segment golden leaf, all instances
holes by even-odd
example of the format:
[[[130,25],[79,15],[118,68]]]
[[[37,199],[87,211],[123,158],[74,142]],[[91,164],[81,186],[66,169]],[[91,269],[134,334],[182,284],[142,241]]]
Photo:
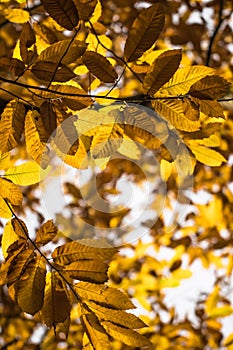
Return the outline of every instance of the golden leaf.
[[[27,150],[28,152],[34,160],[36,162],[43,168],[46,168],[49,160],[47,154],[46,142],[48,137],[47,133],[43,130],[43,126],[41,121],[39,120],[40,116],[38,112],[36,111],[29,111],[26,116],[25,121],[25,137]]]
[[[109,340],[107,335],[103,327],[99,324],[98,319],[94,314],[89,313],[81,316],[81,321],[88,338],[90,342],[95,350],[109,350],[111,349]]]
[[[4,229],[1,244],[2,252],[5,259],[8,255],[8,253],[7,251],[11,244],[12,244],[18,240],[19,240],[19,236],[14,232],[14,227],[13,229],[12,222],[10,221],[8,221],[5,226]]]
[[[131,62],[136,60],[147,50],[153,45],[158,38],[163,28],[165,19],[163,5],[160,3],[158,3],[153,5],[146,9],[143,9],[135,20],[129,32],[128,37],[126,41],[124,52],[124,56],[126,61]]]
[[[189,66],[181,68],[178,69],[172,77],[158,92],[159,95],[167,96],[168,95],[172,95],[177,96],[188,93],[192,85],[199,80],[207,76],[208,75],[212,75],[216,72],[211,68],[199,65],[195,65],[197,66]]]
[[[183,112],[183,106],[182,101],[178,100],[165,100],[157,101],[157,100],[152,102],[153,107],[157,113],[158,112],[161,116],[162,117],[169,122],[176,128],[183,131],[190,132],[196,131],[199,130],[200,126],[200,122],[198,121],[190,121],[192,120],[186,118]]]
[[[58,60],[62,58],[61,63],[64,64],[69,64],[75,62],[78,58],[82,56],[85,51],[87,47],[86,43],[78,40],[74,40],[71,45],[69,40],[63,40],[55,43],[51,45],[45,49],[41,52],[37,59],[37,62],[42,60],[43,61],[57,62]]]
[[[24,186],[28,186],[40,182],[41,178],[41,174],[42,170],[38,164],[33,161],[29,161],[17,166],[15,166],[8,168],[4,175],[5,178],[10,180],[16,184],[19,185]]]
[[[29,21],[29,12],[22,9],[11,8],[9,9],[5,9],[3,12],[4,17],[10,21],[10,22],[17,23],[25,23]]]
[[[56,226],[54,224],[52,220],[48,220],[41,226],[37,232],[36,239],[36,244],[40,244],[45,245],[55,238],[55,237],[57,234],[58,230]]]
[[[136,316],[121,310],[115,310],[108,307],[104,307],[91,301],[87,300],[85,302],[89,309],[101,320],[109,321],[124,327],[135,329],[146,327],[146,324],[137,317]]]
[[[197,160],[206,165],[213,166],[219,166],[223,163],[221,162],[226,162],[226,160],[220,153],[216,151],[211,149],[204,146],[199,145],[195,140],[190,140],[187,145],[189,145],[188,146],[196,158]]]
[[[124,126],[120,124],[114,123],[112,124],[105,124],[92,130],[95,136],[93,137],[90,150],[91,150],[91,155],[95,158],[104,158],[113,155],[118,150],[121,145],[123,141]]]
[[[16,58],[1,57],[0,60],[0,65],[1,69],[4,69],[12,73],[16,76],[17,76],[21,75],[24,71],[25,67],[24,63],[20,60]]]
[[[21,205],[23,200],[23,196],[21,192],[17,186],[10,181],[6,180],[8,179],[0,178],[0,196],[8,201],[12,204],[17,206]]]
[[[76,261],[86,259],[100,259],[107,260],[111,259],[114,254],[118,251],[118,249],[105,244],[101,240],[99,244],[98,241],[94,242],[94,240],[88,239],[82,239],[82,240],[70,242],[56,248],[52,254],[54,262],[62,266],[70,263]]]
[[[68,85],[54,85],[53,84],[52,89],[54,92],[53,96],[57,98],[62,98],[65,105],[74,110],[78,110],[86,108],[93,104],[93,100],[89,97],[85,91],[76,87]],[[69,96],[64,96],[65,94],[69,94]],[[58,93],[61,91],[62,95]]]
[[[44,302],[43,307],[40,312],[43,322],[49,327],[55,327],[58,323],[63,322],[69,317],[71,306],[67,294],[67,290],[64,289],[64,285],[61,280],[59,276],[54,272],[48,272],[46,276],[46,283],[44,295]]]
[[[148,71],[143,81],[143,93],[153,96],[157,90],[159,90],[173,75],[177,70],[179,66],[182,56],[181,50],[168,50],[158,56],[154,61],[152,69]]]
[[[11,263],[7,274],[7,283],[9,284],[18,282],[25,269],[28,265],[34,258],[34,251],[31,249],[28,249],[24,250],[20,250],[16,257],[15,258]]]
[[[224,118],[225,120],[225,114],[224,116],[223,108],[220,103],[216,102],[218,101],[206,100],[202,100],[194,98],[194,102],[198,103],[200,109],[200,113],[201,112],[206,115],[210,118]]]
[[[106,285],[99,285],[86,282],[80,282],[75,285],[75,289],[82,300],[90,300],[94,301],[103,306],[108,306],[112,308],[125,310],[130,309],[136,308],[135,307],[127,295],[121,291],[117,289],[109,287]]]
[[[107,274],[108,266],[107,264],[100,260],[80,260],[77,262],[73,262],[68,265],[62,270],[62,274],[69,276],[70,278],[77,279],[82,281],[86,281],[96,283],[102,283],[106,282],[108,278]]]
[[[27,266],[18,283],[17,284],[17,289],[16,294],[17,302],[20,307],[23,311],[32,315],[40,311],[43,305],[44,299],[44,291],[45,283],[46,269],[45,264],[42,257],[38,257],[35,261],[33,261]]]
[[[101,324],[105,328],[106,332],[114,338],[118,340],[123,342],[125,344],[134,347],[142,347],[151,345],[151,342],[144,336],[134,331],[133,330],[118,326],[108,321],[102,321]]]
[[[230,83],[228,82],[223,78],[219,76],[213,75],[215,76],[207,76],[198,81],[192,85],[189,91],[190,95],[197,98],[206,100],[211,99],[217,99],[223,96],[227,91],[229,89]]]
[[[12,149],[17,146],[17,145],[20,140],[24,125],[24,121],[25,109],[23,104],[16,101],[10,101],[5,108],[1,116],[0,125],[0,136],[1,140],[0,147],[0,151],[4,153]]]
[[[79,15],[80,19],[84,21],[88,21],[88,19],[92,16],[93,12],[95,9],[97,2],[97,0],[74,0],[74,2],[77,8]],[[100,14],[99,17],[101,14],[100,12]]]
[[[12,217],[12,214],[9,208],[5,202],[3,198],[2,199],[0,195],[0,217],[7,219],[8,219]]]
[[[114,83],[118,76],[114,68],[108,60],[103,56],[93,51],[86,51],[83,56],[82,59],[84,64],[85,64],[92,74],[96,76],[97,78],[106,83]]]
[[[50,16],[60,25],[65,28],[69,30],[73,30],[77,25],[79,21],[79,18],[77,10],[72,0],[42,0],[41,2],[43,6]]]
[[[68,81],[72,79],[76,76],[68,67],[62,64],[59,65],[59,67],[57,63],[55,63],[47,61],[38,61],[32,66],[31,70],[34,75],[39,79],[45,81],[53,81],[64,82]]]

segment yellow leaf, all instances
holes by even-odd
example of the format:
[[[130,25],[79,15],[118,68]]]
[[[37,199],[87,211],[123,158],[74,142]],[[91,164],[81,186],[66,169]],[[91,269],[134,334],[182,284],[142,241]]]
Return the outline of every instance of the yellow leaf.
[[[19,185],[23,186],[27,186],[40,182],[42,173],[42,170],[38,164],[33,161],[29,161],[17,166],[15,166],[8,168],[4,175],[4,177],[10,180],[16,184]]]
[[[84,300],[92,300],[102,305],[107,305],[112,308],[119,309],[131,309],[135,307],[127,295],[121,291],[117,289],[109,287],[106,285],[96,284],[85,282],[80,282],[75,285],[75,289],[80,297]]]
[[[208,317],[212,318],[225,317],[231,315],[233,313],[233,309],[232,306],[228,305],[220,307],[217,307],[213,309],[209,312]]]
[[[184,113],[183,112],[183,106],[182,101],[178,100],[163,100],[159,101],[153,101],[152,104],[155,111],[159,113],[163,119],[164,119],[171,123],[175,128],[183,131],[192,132],[199,130],[200,126],[200,122],[198,121],[192,121],[185,117]]]
[[[36,111],[29,111],[26,116],[25,121],[25,137],[27,150],[36,163],[38,163],[43,169],[47,167],[49,160],[49,158],[47,154],[46,142],[48,137],[47,134],[43,128],[39,113]]]
[[[0,170],[4,170],[8,169],[11,165],[10,157],[10,153],[5,153],[1,154],[0,152]]]
[[[18,240],[20,241],[17,241],[19,248],[20,246],[24,248],[24,250],[20,249],[18,253],[10,266],[7,275],[7,282],[8,284],[15,283],[17,287],[17,283],[23,272],[28,265],[34,258],[34,251],[31,249],[25,249],[25,243],[24,246],[22,240]],[[14,300],[16,296],[16,294],[15,293],[14,296]]]
[[[41,2],[44,8],[55,21],[60,25],[65,28],[69,30],[73,30],[77,25],[79,21],[79,17],[76,6],[75,5],[72,0],[42,0]]]
[[[10,9],[6,9],[3,11],[3,15],[11,22],[16,23],[25,23],[29,21],[30,15],[29,17],[29,12],[21,9],[16,9],[12,8]]]
[[[130,329],[124,328],[116,325],[108,321],[102,321],[101,324],[105,328],[106,332],[114,338],[121,341],[125,344],[134,347],[142,347],[151,345],[151,342],[147,338],[140,334]]]
[[[4,153],[12,149],[17,146],[17,145],[20,140],[21,136],[24,126],[24,119],[25,109],[22,103],[13,100],[8,103],[3,112],[1,116],[0,125],[0,136],[1,140],[0,147],[0,151]]]
[[[99,323],[97,317],[93,314],[89,313],[81,316],[81,321],[87,336],[90,342],[95,350],[109,350],[111,349],[109,340],[107,335],[104,329]],[[86,350],[86,345],[85,348]]]
[[[192,271],[188,270],[180,269],[175,270],[172,274],[172,276],[173,278],[178,280],[183,279],[190,278],[192,275]]]
[[[35,261],[31,262],[26,268],[17,285],[17,289],[16,294],[17,302],[20,307],[23,311],[32,315],[40,311],[43,305],[44,299],[44,291],[45,283],[46,269],[45,264],[42,257],[38,257]]]
[[[98,21],[102,13],[102,6],[100,0],[97,0],[97,3],[90,19],[91,22],[94,23]]]
[[[80,260],[77,262],[73,262],[66,266],[62,271],[64,275],[74,279],[96,283],[102,283],[106,282],[108,278],[107,274],[108,266],[107,264],[100,260],[94,260],[88,259],[90,260]]]
[[[196,158],[197,160],[206,165],[211,166],[219,166],[223,163],[221,162],[226,162],[226,160],[221,154],[216,151],[211,149],[204,146],[200,146],[196,141],[192,140],[190,140],[187,145],[189,145],[188,146]]]
[[[126,42],[124,52],[124,56],[126,61],[131,62],[136,60],[147,50],[153,45],[158,38],[163,28],[165,19],[164,12],[164,8],[161,3],[157,3],[146,9],[143,9],[133,23],[132,27],[130,29]]]
[[[4,228],[1,245],[3,255],[5,259],[8,255],[8,253],[7,251],[11,244],[12,244],[18,240],[19,240],[19,237],[15,232],[11,221],[8,221],[5,226]]]
[[[119,148],[118,147],[118,152],[124,156],[128,157],[126,158],[134,159],[136,160],[140,158],[141,154],[141,152],[136,142],[133,141],[125,135],[124,136],[122,142]]]
[[[11,182],[3,178],[0,178],[0,196],[8,201],[12,204],[17,206],[21,205],[23,200],[23,196],[21,192],[17,186]]]
[[[195,66],[193,66],[181,68],[177,70],[173,76],[158,92],[159,95],[163,95],[165,96],[172,95],[177,96],[188,93],[192,85],[199,80],[208,75],[212,75],[215,73],[214,69],[207,67],[199,65]]]
[[[230,334],[230,335],[225,338],[223,342],[223,346],[227,347],[228,346],[232,345],[233,343],[233,333]]]
[[[219,296],[220,290],[219,286],[215,286],[212,292],[208,296],[205,303],[205,310],[208,316],[209,314],[214,309],[215,309],[219,301],[220,295]]]
[[[12,216],[12,214],[9,208],[1,196],[0,197],[0,217],[7,219],[11,218]]]
[[[168,50],[158,56],[155,60],[152,68],[146,75],[143,81],[143,89],[144,93],[153,96],[157,90],[159,90],[172,76],[178,68],[181,60],[182,55],[181,50]]]
[[[119,249],[112,247],[101,240],[99,241],[95,241],[91,239],[82,239],[82,240],[70,242],[56,248],[52,254],[53,259],[57,264],[64,265],[78,260],[89,259],[102,259],[107,260],[111,258]]]
[[[174,162],[170,162],[164,159],[162,159],[160,163],[160,172],[162,180],[166,182],[170,176],[174,168]]]
[[[111,308],[104,307],[91,301],[86,300],[88,301],[84,302],[87,304],[89,309],[101,320],[109,321],[124,327],[135,329],[146,327],[146,324],[136,316],[131,314],[124,311],[111,309]]]

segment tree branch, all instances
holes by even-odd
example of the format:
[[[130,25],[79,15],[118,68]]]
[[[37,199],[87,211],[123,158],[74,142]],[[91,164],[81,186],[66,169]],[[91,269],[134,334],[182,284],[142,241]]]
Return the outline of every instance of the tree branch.
[[[210,39],[207,54],[206,61],[205,65],[208,66],[210,65],[210,63],[214,41],[216,37],[222,23],[223,23],[224,19],[222,15],[222,14],[224,7],[224,0],[220,0],[220,5],[218,17],[218,22],[216,27]]]
[[[7,200],[3,198],[4,201],[8,207],[12,214],[12,215],[17,221],[21,227],[25,235],[30,242],[38,253],[40,254],[40,256],[44,258],[46,262],[51,268],[51,269],[55,270],[64,281],[69,287],[78,301],[81,301],[80,297],[74,289],[72,285],[63,275],[60,270],[55,267],[49,260],[46,256],[37,246],[35,242],[31,239],[21,221],[15,213],[12,208],[9,204]]]

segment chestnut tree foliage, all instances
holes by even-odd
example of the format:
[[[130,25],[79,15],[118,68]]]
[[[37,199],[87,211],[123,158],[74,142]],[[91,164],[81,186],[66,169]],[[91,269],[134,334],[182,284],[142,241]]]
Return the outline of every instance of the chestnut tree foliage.
[[[232,90],[232,16],[233,6],[231,0],[168,0],[164,1],[108,0],[2,0],[0,4],[0,196],[1,242],[2,255],[0,273],[1,297],[0,309],[1,349],[83,349],[88,350],[119,349],[233,349],[233,333],[224,332],[223,324],[233,313],[232,294],[233,244],[232,141],[233,133]],[[117,246],[114,242],[115,237],[101,237],[101,230],[111,229],[111,232],[122,226],[130,214],[130,208],[126,207],[111,212],[110,196],[118,195],[117,182],[127,175],[139,188],[146,180],[166,184],[166,196],[160,216],[151,224],[150,219],[143,222],[147,234],[136,241]],[[70,181],[66,181],[64,191],[71,199],[68,217],[59,212],[56,222],[45,219],[39,192],[39,183],[52,172],[50,149],[54,150],[62,162],[77,172],[88,167],[90,158],[101,170],[84,186],[90,202],[83,200],[83,190]],[[183,279],[191,279],[193,267],[198,261],[204,269],[211,269],[214,280],[211,292],[196,296],[193,316],[180,317],[178,309],[166,305],[165,290],[179,286]],[[95,181],[99,194],[105,200],[106,208],[105,212],[89,204],[95,200],[91,187]],[[159,164],[159,176],[146,154],[145,149],[157,159]],[[181,220],[178,216],[183,209],[175,210],[168,223],[167,214],[175,206],[188,209]],[[150,173],[147,180],[137,163],[142,158]],[[154,192],[150,210],[157,211],[159,195]],[[97,229],[95,238],[82,222]],[[167,253],[165,259],[159,256],[165,249]],[[204,193],[205,201],[198,201]],[[75,227],[75,239],[71,234]]]

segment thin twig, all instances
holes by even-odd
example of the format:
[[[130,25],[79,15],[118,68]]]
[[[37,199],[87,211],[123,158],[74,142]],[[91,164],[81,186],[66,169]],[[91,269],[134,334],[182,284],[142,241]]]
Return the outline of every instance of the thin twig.
[[[137,79],[141,84],[143,81],[141,79],[133,70],[123,58],[119,56],[113,51],[105,46],[101,41],[98,36],[98,35],[95,30],[90,20],[89,22],[88,22],[98,42],[102,47],[108,51],[116,58],[122,62],[131,72]]]
[[[210,39],[209,43],[208,52],[207,50],[206,64],[204,65],[209,66],[210,64],[210,63],[214,41],[216,37],[222,23],[223,23],[224,19],[222,15],[224,7],[224,0],[220,0],[220,5],[218,17],[218,22],[216,27]]]
[[[10,205],[6,199],[4,199],[4,201],[8,207],[12,214],[12,215],[17,221],[21,227],[25,235],[30,242],[38,253],[40,254],[40,256],[44,258],[47,263],[51,268],[52,269],[56,271],[59,275],[65,282],[69,287],[78,301],[82,301],[81,300],[79,296],[76,292],[73,287],[69,282],[63,275],[60,270],[55,267],[47,258],[45,254],[38,248],[35,242],[31,239],[21,221],[15,213]]]

